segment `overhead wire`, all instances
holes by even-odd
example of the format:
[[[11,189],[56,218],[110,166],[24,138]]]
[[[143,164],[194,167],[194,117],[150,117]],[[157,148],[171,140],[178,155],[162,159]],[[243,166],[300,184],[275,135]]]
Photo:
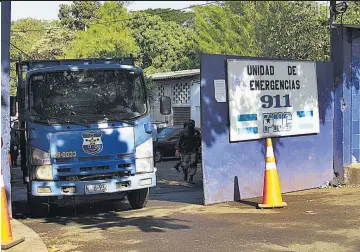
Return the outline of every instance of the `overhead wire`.
[[[32,58],[30,56],[18,47],[13,44],[10,42],[11,47],[12,46],[19,51],[29,58]]]
[[[155,15],[162,17],[161,16],[161,15],[183,10],[190,9],[195,8],[193,7],[205,6],[213,4],[218,2],[220,1],[213,1],[203,4],[193,5],[186,7],[178,9],[174,9],[167,11],[160,12]],[[103,22],[97,22],[86,24],[88,26],[103,24],[115,23],[118,22],[129,21],[137,19],[139,19],[139,17],[134,17],[130,18],[120,19]],[[54,27],[56,28],[52,28],[46,29],[47,28],[42,29],[38,29],[18,30],[11,30],[11,32],[18,33],[34,32],[49,31],[53,30],[62,29],[62,27],[57,27],[59,28]]]

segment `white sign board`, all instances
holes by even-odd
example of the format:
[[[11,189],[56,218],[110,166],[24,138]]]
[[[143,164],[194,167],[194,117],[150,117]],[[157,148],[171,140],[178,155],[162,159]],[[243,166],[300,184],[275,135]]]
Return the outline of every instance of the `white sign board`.
[[[216,101],[219,102],[226,102],[226,83],[224,79],[220,79],[218,80],[214,80],[215,96]]]
[[[316,67],[315,62],[288,61],[250,60],[248,59],[238,60],[227,60],[230,128],[230,141],[239,141],[273,137],[297,135],[319,133],[319,121],[318,98]]]

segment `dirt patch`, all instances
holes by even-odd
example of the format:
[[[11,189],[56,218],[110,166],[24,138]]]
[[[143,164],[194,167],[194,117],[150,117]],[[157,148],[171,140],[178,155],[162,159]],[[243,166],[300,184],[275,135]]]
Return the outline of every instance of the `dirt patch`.
[[[324,188],[284,194],[283,198],[288,204],[288,208],[268,210],[255,209],[257,204],[262,198],[252,199],[248,201],[217,204],[209,206],[190,204],[183,201],[151,200],[147,208],[139,210],[100,210],[91,212],[87,208],[79,214],[59,217],[48,220],[23,220],[40,234],[51,252],[67,252],[84,251],[88,252],[103,251],[119,251],[120,247],[123,251],[144,252],[158,252],[167,251],[169,247],[174,251],[260,251],[323,252],[335,252],[360,251],[359,241],[360,241],[358,209],[360,204],[360,188]],[[169,190],[166,185],[159,183],[168,194],[175,195],[182,183],[163,180],[165,184],[175,185],[176,190]],[[194,191],[185,187],[184,191]]]
[[[156,182],[158,183],[156,184],[162,185],[160,184],[172,186],[176,186],[189,187],[189,188],[194,187],[194,185],[184,181],[180,181],[168,180],[161,180]]]
[[[351,248],[348,248],[333,242],[315,242],[311,244],[292,244],[288,246],[281,246],[274,244],[260,244],[261,248],[262,247],[263,251],[267,251],[272,252],[272,251],[297,252],[346,252],[355,251]]]
[[[281,210],[266,210],[256,209],[252,207],[246,206],[240,203],[226,203],[222,204],[219,204],[207,206],[197,205],[188,205],[188,206],[173,208],[175,207],[160,207],[162,208],[157,207],[147,208],[143,210],[135,212],[131,214],[127,214],[122,217],[127,218],[138,218],[146,216],[150,216],[156,218],[165,217],[174,214],[277,214],[281,213]]]
[[[319,195],[323,194],[332,195],[340,195],[347,194],[349,195],[355,193],[360,193],[360,188],[358,187],[348,186],[350,187],[344,186],[346,187],[338,188],[329,188],[315,189],[305,190],[294,192],[283,194],[286,195],[294,196],[301,195],[312,195],[314,194]]]

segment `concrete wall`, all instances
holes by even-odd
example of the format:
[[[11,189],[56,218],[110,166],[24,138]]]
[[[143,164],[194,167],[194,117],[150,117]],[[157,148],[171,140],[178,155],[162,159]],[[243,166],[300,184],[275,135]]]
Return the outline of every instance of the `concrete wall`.
[[[201,126],[201,122],[200,103],[200,82],[195,82],[191,87],[191,100],[190,104],[191,108],[191,119],[195,121],[195,127],[200,128]]]
[[[203,54],[201,60],[201,98],[203,149],[202,157],[204,184],[204,190],[205,204],[230,201],[255,197],[262,195],[265,164],[265,140],[229,143],[229,134],[228,103],[216,103],[214,95],[213,79],[226,79],[226,59],[246,58],[245,57]],[[273,138],[273,142],[282,192],[287,192],[316,187],[333,178],[333,95],[333,84],[332,63],[318,62],[316,66],[317,70],[320,123],[320,134],[278,138]]]
[[[11,194],[10,173],[10,169],[7,156],[9,151],[10,143],[10,76],[10,43],[11,5],[11,1],[2,1],[1,4],[1,71],[2,69],[1,76],[1,136],[3,139],[3,147],[1,150],[1,168],[3,173],[5,186],[7,194],[7,199],[9,207],[10,214],[11,216]]]
[[[189,83],[190,88],[200,82],[200,75],[190,77],[183,77],[174,79],[158,80],[154,80],[155,90],[155,94],[154,101],[150,105],[150,112],[152,121],[166,121],[166,116],[160,114],[160,106],[159,99],[161,95],[169,96],[172,101],[172,107],[191,107],[191,101],[194,100],[191,96],[191,92],[189,92],[188,102],[184,103],[179,102],[178,99],[173,99],[177,96],[174,92],[173,88],[176,83]],[[168,126],[173,126],[173,110],[171,115],[167,116],[168,122]],[[198,99],[201,97],[199,92],[195,94],[198,95]],[[159,88],[161,86],[164,88],[162,92]]]

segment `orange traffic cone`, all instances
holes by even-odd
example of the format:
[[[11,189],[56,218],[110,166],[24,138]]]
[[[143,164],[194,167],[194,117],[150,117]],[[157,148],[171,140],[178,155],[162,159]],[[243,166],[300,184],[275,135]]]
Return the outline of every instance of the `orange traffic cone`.
[[[1,169],[1,182],[0,180],[1,188],[1,249],[4,250],[8,249],[24,241],[26,239],[22,238],[14,238],[12,235],[12,230],[11,228],[9,215],[5,189],[4,184],[3,175]]]
[[[264,178],[263,199],[262,204],[258,204],[259,208],[279,208],[286,207],[287,203],[283,202],[282,199],[280,186],[276,164],[271,138],[266,138],[266,166]]]

